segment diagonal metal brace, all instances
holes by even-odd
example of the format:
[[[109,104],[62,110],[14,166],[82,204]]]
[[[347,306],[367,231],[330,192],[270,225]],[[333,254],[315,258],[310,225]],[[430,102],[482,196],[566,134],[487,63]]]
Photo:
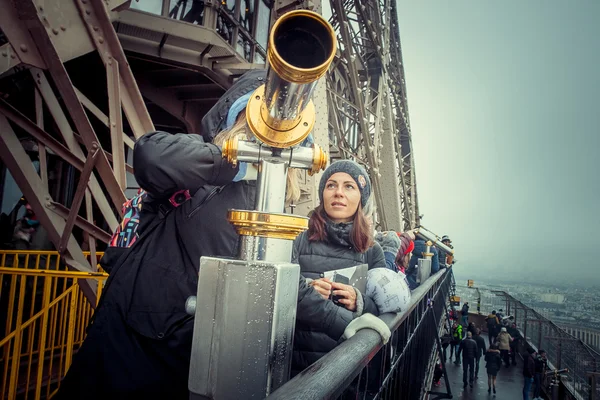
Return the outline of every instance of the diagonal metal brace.
[[[96,144],[95,150],[90,154],[88,156],[85,162],[79,181],[74,197],[69,215],[66,221],[66,224],[59,243],[58,251],[61,255],[66,251],[66,246],[68,241],[77,216],[88,185],[89,178],[92,173],[97,160],[97,156],[99,153],[99,146]]]

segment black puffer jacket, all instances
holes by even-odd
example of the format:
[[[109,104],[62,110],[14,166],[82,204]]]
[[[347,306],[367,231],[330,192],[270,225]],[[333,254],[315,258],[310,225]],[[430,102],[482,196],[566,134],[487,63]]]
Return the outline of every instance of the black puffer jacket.
[[[478,358],[479,350],[477,342],[471,338],[465,338],[460,342],[459,349],[459,355],[462,353],[463,360],[467,359],[471,359]]]
[[[357,253],[349,243],[348,234],[352,224],[330,224],[328,228],[329,242],[309,242],[308,237],[308,232],[304,232],[295,240],[292,258],[292,262],[300,263],[301,273],[307,278],[318,279],[323,272],[341,269],[363,264],[368,264],[368,268],[386,268],[384,254],[380,245],[376,243],[365,253]],[[294,342],[294,349],[292,370],[295,375],[316,361],[336,346],[338,342],[327,335],[320,329],[316,329],[314,324],[308,325],[302,321],[297,321]],[[379,315],[377,307],[371,298],[363,294],[357,299],[358,313],[369,313]],[[337,307],[345,311],[344,307]]]

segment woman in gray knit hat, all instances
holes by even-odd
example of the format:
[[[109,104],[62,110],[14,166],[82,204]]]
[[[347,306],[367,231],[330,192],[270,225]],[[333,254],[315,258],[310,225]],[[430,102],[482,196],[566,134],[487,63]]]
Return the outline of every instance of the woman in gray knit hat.
[[[383,251],[380,245],[373,240],[373,233],[365,216],[363,210],[371,194],[371,183],[367,173],[359,164],[350,160],[341,160],[331,164],[321,177],[319,188],[320,204],[311,215],[309,222],[309,229],[296,238],[294,245],[292,260],[300,265],[302,275],[313,279],[310,284],[326,299],[332,298],[337,305],[353,312],[356,318],[366,312],[379,316],[379,311],[374,301],[359,290],[351,286],[325,278],[326,273],[367,263],[368,269],[377,268],[387,268]],[[293,372],[297,373],[310,365],[336,346],[337,342],[298,321],[294,341]]]

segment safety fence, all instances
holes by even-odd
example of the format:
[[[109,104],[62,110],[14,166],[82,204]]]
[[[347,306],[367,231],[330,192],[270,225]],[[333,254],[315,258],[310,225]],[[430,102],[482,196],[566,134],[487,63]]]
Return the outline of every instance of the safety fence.
[[[4,334],[0,342],[1,378],[0,395],[2,399],[31,398],[36,399],[52,397],[69,367],[73,356],[85,338],[85,330],[93,313],[93,307],[82,294],[79,286],[84,281],[96,290],[99,298],[104,282],[108,275],[102,272],[92,273],[67,271],[57,252],[40,252],[0,251],[0,314],[4,316],[0,321],[0,331]]]
[[[356,335],[345,341],[304,371],[270,395],[267,399],[331,399],[335,398],[402,399],[422,399],[427,396],[437,355],[437,335],[440,325],[445,320],[447,300],[450,296],[454,281],[452,270],[444,270],[432,276],[413,292],[410,307],[398,314],[390,313],[379,316],[392,331],[392,336],[386,345],[382,346],[379,334],[369,329],[357,331]]]
[[[557,370],[566,369],[569,370],[561,374],[561,387],[550,387],[550,378],[546,383],[546,388],[550,398],[568,399],[600,399],[600,392],[596,387],[595,378],[600,375],[600,354],[581,340],[570,334],[542,315],[506,292],[483,289],[458,287],[457,294],[461,296],[461,302],[469,301],[472,307],[479,299],[482,306],[481,313],[486,315],[492,311],[503,309],[506,316],[513,316],[518,328],[526,339],[528,344],[535,349],[542,349],[546,351],[550,367]]]

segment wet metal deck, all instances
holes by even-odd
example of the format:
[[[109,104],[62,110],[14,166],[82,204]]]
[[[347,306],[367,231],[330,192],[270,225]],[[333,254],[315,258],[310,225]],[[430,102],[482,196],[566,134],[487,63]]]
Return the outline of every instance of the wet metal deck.
[[[467,387],[463,389],[463,369],[462,365],[457,365],[452,362],[448,362],[446,366],[452,392],[453,399],[463,399],[467,400],[476,399],[513,400],[518,400],[522,399],[523,377],[523,360],[517,355],[517,365],[507,368],[503,365],[497,376],[496,388],[497,392],[495,395],[492,393],[488,394],[487,374],[485,368],[485,362],[483,358],[480,360],[479,379],[475,381],[473,388]],[[431,389],[438,392],[445,392],[445,383],[443,377],[440,386]],[[533,399],[533,385],[530,394],[530,399]]]

